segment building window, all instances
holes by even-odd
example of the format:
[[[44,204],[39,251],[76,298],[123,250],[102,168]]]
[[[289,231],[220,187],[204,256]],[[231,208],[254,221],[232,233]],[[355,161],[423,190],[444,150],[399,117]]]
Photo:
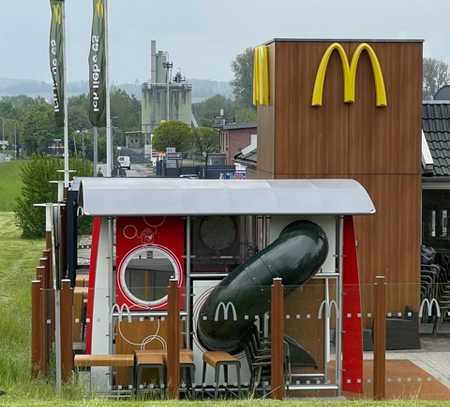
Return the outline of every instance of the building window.
[[[447,238],[448,233],[447,232],[447,221],[448,219],[447,214],[447,210],[442,210],[441,215],[441,237],[443,238]]]

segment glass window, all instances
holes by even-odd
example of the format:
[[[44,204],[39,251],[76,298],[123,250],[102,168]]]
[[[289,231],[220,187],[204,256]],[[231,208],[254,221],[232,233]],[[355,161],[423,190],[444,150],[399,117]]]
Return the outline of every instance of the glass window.
[[[176,262],[168,253],[157,247],[145,247],[131,254],[126,260],[122,268],[121,277],[122,287],[129,298],[139,304],[147,306],[155,306],[160,305],[166,302],[167,289],[170,278],[179,276],[179,271]]]
[[[448,233],[447,230],[447,218],[448,220],[447,214],[447,210],[442,210],[441,217],[441,237],[446,238]]]

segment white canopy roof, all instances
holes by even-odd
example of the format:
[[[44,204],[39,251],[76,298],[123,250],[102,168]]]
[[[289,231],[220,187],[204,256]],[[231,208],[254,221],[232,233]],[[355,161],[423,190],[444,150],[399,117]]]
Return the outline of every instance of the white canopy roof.
[[[94,216],[187,215],[284,215],[291,214],[326,215],[371,214],[375,213],[375,207],[366,190],[357,181],[348,179],[248,180],[212,180],[149,178],[80,178],[76,181],[81,183],[79,203],[83,208],[85,214]]]

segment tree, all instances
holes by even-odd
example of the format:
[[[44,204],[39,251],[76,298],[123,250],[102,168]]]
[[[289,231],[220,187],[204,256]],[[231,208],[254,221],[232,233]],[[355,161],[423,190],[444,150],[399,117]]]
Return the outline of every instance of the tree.
[[[450,75],[449,66],[446,62],[439,60],[431,58],[424,58],[423,69],[423,96],[424,100],[431,100],[442,86],[449,84],[450,80]]]
[[[189,151],[192,147],[192,131],[190,127],[183,122],[175,121],[168,121],[163,123],[154,130],[154,134],[152,142],[154,150],[161,152],[165,152],[166,148],[171,147],[176,148],[177,152],[184,152]]]
[[[208,154],[218,152],[219,148],[219,139],[218,134],[216,130],[212,128],[201,127],[192,130],[193,140],[193,144],[194,148],[197,152],[201,154],[206,153]]]
[[[223,110],[225,118],[227,122],[234,120],[235,105],[233,101],[221,95],[216,95],[205,100],[201,102],[193,104],[193,112],[200,126],[211,127],[215,124],[215,118],[219,115],[221,110]]]
[[[236,102],[239,106],[253,108],[252,86],[253,74],[253,48],[247,48],[244,52],[238,55],[232,63],[232,69],[234,73],[234,78],[231,83]]]
[[[83,95],[72,97],[69,100],[68,106],[69,122],[69,131],[81,131],[86,129],[90,129],[92,126],[89,120],[89,101],[87,95],[83,93]]]
[[[46,153],[49,142],[54,138],[60,138],[62,135],[61,130],[56,129],[53,107],[49,104],[43,101],[39,101],[31,105],[24,114],[23,123],[23,131],[22,144],[27,154],[31,155],[34,153]]]
[[[54,184],[50,184],[49,181],[54,180],[62,180],[63,174],[57,171],[63,168],[63,160],[36,155],[21,168],[22,188],[22,193],[17,202],[15,210],[16,221],[17,225],[21,228],[23,237],[29,238],[40,237],[44,235],[45,231],[45,211],[41,208],[34,207],[33,204],[51,202],[55,202],[57,198],[57,189]],[[76,171],[76,176],[88,176],[92,175],[92,167],[91,163],[85,161],[74,159],[70,159],[70,168]]]
[[[113,125],[125,131],[131,131],[140,130],[141,126],[141,103],[134,96],[130,96],[126,91],[118,88],[114,88],[111,93],[111,113]]]

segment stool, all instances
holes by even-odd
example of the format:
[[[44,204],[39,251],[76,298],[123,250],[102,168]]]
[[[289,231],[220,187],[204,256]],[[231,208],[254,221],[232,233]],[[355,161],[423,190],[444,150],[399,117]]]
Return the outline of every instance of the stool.
[[[118,354],[114,355],[75,355],[74,360],[74,365],[77,376],[80,368],[103,367],[126,367],[131,368],[131,376],[133,377],[132,384],[134,380],[135,372],[135,366],[134,355],[130,354]],[[90,391],[92,388],[91,378],[92,376],[90,371]]]
[[[226,352],[218,351],[208,351],[203,354],[203,361],[202,384],[204,389],[206,378],[206,369],[208,364],[215,369],[215,399],[218,399],[218,394],[220,374],[220,367],[224,367],[224,378],[227,389],[228,387],[228,366],[233,365],[236,367],[237,382],[238,390],[238,397],[240,398],[241,393],[240,372],[240,367],[241,367],[239,359]]]
[[[142,368],[150,368],[157,369],[159,373],[159,379],[161,394],[161,399],[164,395],[165,381],[165,352],[159,351],[136,351],[136,369],[135,378],[136,394],[139,388],[139,385],[142,381]]]
[[[180,366],[180,370],[185,370],[186,376],[185,382],[187,387],[191,390],[191,395],[195,397],[195,392],[193,389],[193,379],[195,376],[195,366],[193,358],[193,353],[191,350],[183,349],[180,352],[180,361],[179,359]]]

